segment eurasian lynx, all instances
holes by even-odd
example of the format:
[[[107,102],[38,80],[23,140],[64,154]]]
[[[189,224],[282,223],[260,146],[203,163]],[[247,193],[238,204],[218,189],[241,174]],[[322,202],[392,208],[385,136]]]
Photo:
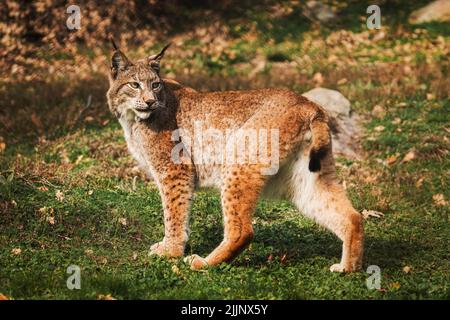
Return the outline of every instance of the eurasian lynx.
[[[195,255],[185,258],[193,270],[229,261],[246,248],[253,238],[252,216],[259,196],[290,200],[304,214],[335,233],[343,242],[342,262],[331,266],[330,271],[349,272],[361,269],[364,237],[362,217],[352,206],[343,189],[337,181],[331,145],[327,114],[322,108],[300,95],[285,89],[267,89],[244,91],[210,92],[200,92],[160,76],[160,63],[167,46],[158,54],[132,62],[117,47],[112,57],[110,85],[107,95],[110,110],[116,115],[123,128],[129,150],[142,167],[152,175],[159,189],[164,209],[165,234],[163,240],[151,246],[151,253],[172,257],[182,257],[188,237],[188,221],[191,202],[195,188],[199,186],[211,186],[220,189],[224,223],[224,238],[220,245],[205,258]],[[198,141],[192,140],[197,122],[220,132],[227,132],[226,141],[230,135],[241,137],[249,132],[257,133],[256,146],[245,151],[254,156],[252,161],[220,161],[220,157],[209,162],[201,161],[190,152]],[[268,158],[275,154],[280,168],[271,174],[263,173],[268,163],[259,159],[261,137],[267,137],[267,132],[275,132],[276,141],[264,145]],[[177,159],[173,152],[181,145],[185,151]],[[214,146],[214,139],[206,145]]]

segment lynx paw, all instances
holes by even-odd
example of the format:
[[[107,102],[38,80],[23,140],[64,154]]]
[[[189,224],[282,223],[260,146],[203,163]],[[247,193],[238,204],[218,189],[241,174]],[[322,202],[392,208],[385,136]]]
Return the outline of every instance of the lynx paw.
[[[194,254],[194,255],[189,256],[184,259],[184,262],[190,265],[192,270],[200,270],[208,266],[208,265],[207,261],[203,258],[199,256]]]
[[[331,272],[337,272],[341,273],[346,272],[345,268],[340,264],[335,264],[331,266],[330,269]]]
[[[149,255],[155,255],[169,257],[179,257],[183,255],[183,250],[181,249],[182,250],[175,249],[168,247],[164,241],[162,241],[152,245],[150,249]]]

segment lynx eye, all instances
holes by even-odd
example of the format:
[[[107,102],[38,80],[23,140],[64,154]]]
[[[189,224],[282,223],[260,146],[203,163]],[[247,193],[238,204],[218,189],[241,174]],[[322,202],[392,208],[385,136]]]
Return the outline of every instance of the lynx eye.
[[[161,82],[153,82],[152,85],[152,89],[159,89],[161,86]]]
[[[137,82],[132,82],[128,83],[128,84],[131,88],[136,89],[140,88],[140,84]]]

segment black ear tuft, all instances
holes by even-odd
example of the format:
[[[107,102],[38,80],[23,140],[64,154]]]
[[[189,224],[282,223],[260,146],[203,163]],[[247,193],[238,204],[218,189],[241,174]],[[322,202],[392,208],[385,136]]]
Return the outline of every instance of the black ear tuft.
[[[171,43],[168,43],[161,51],[161,52],[154,57],[154,60],[156,60],[160,61],[163,57],[165,52],[171,45]]]
[[[113,38],[111,36],[110,40],[115,51],[116,50],[117,52],[118,48]]]
[[[156,55],[151,56],[147,59],[149,59],[149,66],[154,70],[157,72],[159,72],[160,68],[160,64],[161,60],[163,57],[165,52],[171,45],[171,43],[169,43]]]

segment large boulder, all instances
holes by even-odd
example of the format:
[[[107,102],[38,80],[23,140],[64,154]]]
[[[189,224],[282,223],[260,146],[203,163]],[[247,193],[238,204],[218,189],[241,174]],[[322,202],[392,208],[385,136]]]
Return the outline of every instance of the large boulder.
[[[412,24],[418,24],[435,21],[441,22],[445,22],[450,21],[450,0],[437,0],[432,2],[426,6],[422,8],[412,12],[409,17],[409,22]]]
[[[351,111],[350,105],[350,101],[338,91],[324,88],[315,88],[303,94],[303,95],[311,101],[323,107],[328,113],[330,117],[330,125],[333,141],[333,150],[334,154],[348,158],[359,159],[359,149],[360,151],[359,143],[361,135],[361,127],[359,123],[359,118],[355,113]]]

